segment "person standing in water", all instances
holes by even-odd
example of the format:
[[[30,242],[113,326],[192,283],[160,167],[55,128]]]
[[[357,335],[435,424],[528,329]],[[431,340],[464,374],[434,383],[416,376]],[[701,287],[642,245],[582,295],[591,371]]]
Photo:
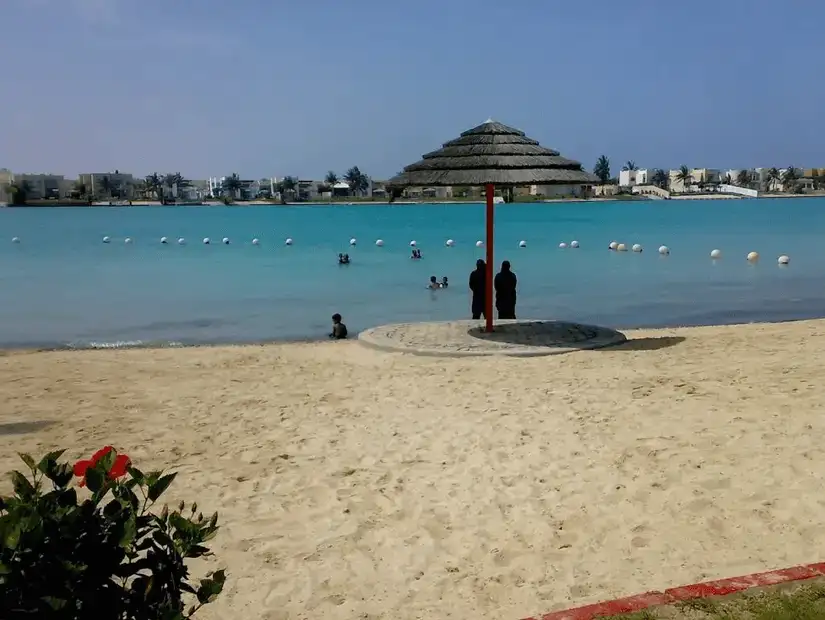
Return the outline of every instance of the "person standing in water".
[[[477,320],[486,315],[485,311],[486,275],[486,265],[484,260],[478,259],[476,263],[476,269],[469,275],[469,287],[472,293],[472,300],[471,304],[472,318]]]
[[[511,271],[511,263],[506,260],[501,263],[501,271],[495,276],[494,285],[496,296],[496,305],[499,319],[516,319],[515,309],[516,303],[517,276]]]

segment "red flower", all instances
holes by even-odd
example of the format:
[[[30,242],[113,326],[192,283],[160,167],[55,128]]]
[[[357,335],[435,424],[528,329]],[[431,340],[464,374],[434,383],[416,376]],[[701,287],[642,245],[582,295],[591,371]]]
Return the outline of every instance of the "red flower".
[[[82,487],[86,484],[85,477],[88,469],[95,466],[105,456],[115,449],[111,446],[107,446],[95,452],[89,460],[80,460],[75,463],[73,470],[75,476],[83,478],[78,485]],[[127,473],[127,469],[131,462],[127,455],[117,454],[113,465],[107,474],[109,479],[112,480],[122,477]]]

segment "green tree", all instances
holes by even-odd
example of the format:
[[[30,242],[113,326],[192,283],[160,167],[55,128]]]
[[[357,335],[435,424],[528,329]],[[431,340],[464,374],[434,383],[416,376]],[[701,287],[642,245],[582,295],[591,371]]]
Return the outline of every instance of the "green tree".
[[[237,173],[233,173],[224,178],[221,185],[225,198],[232,200],[236,198],[240,189],[243,187],[239,176]]]
[[[349,185],[353,195],[362,195],[369,189],[370,181],[369,177],[362,173],[358,167],[359,166],[354,166],[348,170],[344,176],[344,179]]]
[[[334,171],[330,170],[326,175],[324,181],[326,185],[333,186],[338,182],[338,176]]]
[[[797,182],[801,175],[795,167],[790,166],[781,174],[781,181],[783,185],[783,190],[786,192],[793,192],[796,188]]]
[[[163,190],[163,183],[162,179],[158,173],[155,172],[145,177],[144,181],[145,187],[147,192],[153,193],[157,201],[163,202],[164,193]]]
[[[24,181],[18,182],[12,182],[6,186],[6,191],[9,195],[10,199],[10,204],[16,206],[21,206],[26,204],[31,193],[31,187],[28,181]]]
[[[93,179],[93,184],[95,188],[95,192],[99,197],[103,198],[103,197],[107,198],[111,197],[112,193],[112,184],[110,178],[107,176],[103,175]]]
[[[740,187],[746,188],[749,187],[752,181],[752,177],[749,170],[741,170],[737,173],[736,184]]]
[[[777,184],[781,182],[781,174],[777,168],[773,167],[768,170],[765,181],[766,183],[766,191],[774,191]]]
[[[594,167],[593,172],[600,180],[602,184],[608,183],[611,177],[610,168],[610,161],[605,155],[601,155],[598,159]]]
[[[690,186],[693,182],[693,178],[692,174],[690,170],[686,165],[681,165],[676,175],[675,179],[682,184],[682,191],[688,191]]]
[[[628,160],[625,164],[622,169],[624,171],[634,171],[638,170],[638,166],[636,164],[634,160]]]
[[[661,189],[667,189],[669,178],[667,173],[662,169],[655,169],[651,180],[653,184]]]

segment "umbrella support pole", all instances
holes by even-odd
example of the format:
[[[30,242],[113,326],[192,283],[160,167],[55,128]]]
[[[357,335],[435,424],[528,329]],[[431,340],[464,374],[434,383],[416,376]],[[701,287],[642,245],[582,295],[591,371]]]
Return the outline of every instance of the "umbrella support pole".
[[[486,252],[485,297],[484,301],[485,305],[485,331],[488,333],[493,332],[493,297],[494,293],[493,289],[494,249],[494,192],[495,188],[493,184],[486,184]]]

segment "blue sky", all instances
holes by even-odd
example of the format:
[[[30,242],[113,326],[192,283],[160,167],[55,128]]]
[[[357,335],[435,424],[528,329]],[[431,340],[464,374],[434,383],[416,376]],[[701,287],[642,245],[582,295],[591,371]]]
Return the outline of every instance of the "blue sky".
[[[356,165],[375,178],[386,178],[440,144],[490,117],[516,127],[591,168],[600,153],[610,156],[615,171],[628,158],[645,167],[825,166],[825,30],[825,2],[801,0],[780,4],[757,0],[696,0],[692,2],[596,0],[578,3],[553,0],[419,0],[415,2],[356,0],[0,0],[0,55],[4,60],[0,165],[16,171],[72,174],[119,169],[141,175],[154,171],[179,171],[190,179],[239,172],[246,177],[295,175],[312,179]]]

